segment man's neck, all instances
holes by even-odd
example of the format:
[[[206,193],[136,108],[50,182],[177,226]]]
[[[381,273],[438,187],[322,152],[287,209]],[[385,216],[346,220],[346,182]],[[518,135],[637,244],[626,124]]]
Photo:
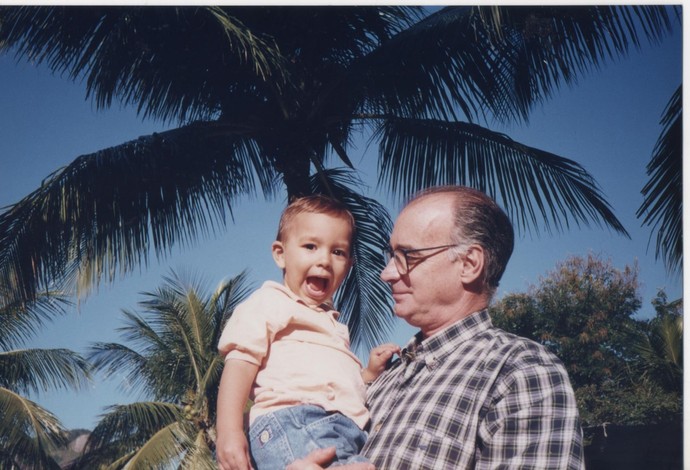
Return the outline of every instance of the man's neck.
[[[466,292],[464,296],[456,304],[447,306],[448,314],[444,316],[445,320],[441,323],[432,326],[427,330],[422,329],[421,332],[424,339],[429,337],[467,317],[488,307],[488,299],[486,295],[478,295]]]

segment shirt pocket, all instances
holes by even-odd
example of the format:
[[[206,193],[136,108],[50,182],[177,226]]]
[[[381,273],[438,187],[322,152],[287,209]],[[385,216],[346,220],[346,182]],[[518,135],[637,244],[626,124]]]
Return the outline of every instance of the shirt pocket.
[[[427,469],[431,470],[446,469],[455,469],[470,468],[473,463],[474,447],[471,442],[462,442],[439,433],[435,433],[420,429],[411,429],[408,447],[408,463],[404,468],[415,469]]]

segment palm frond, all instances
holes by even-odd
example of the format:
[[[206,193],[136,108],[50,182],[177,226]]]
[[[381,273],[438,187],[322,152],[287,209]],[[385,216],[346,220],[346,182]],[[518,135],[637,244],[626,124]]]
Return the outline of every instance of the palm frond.
[[[168,329],[161,330],[160,326],[130,312],[124,312],[128,324],[118,329],[124,339],[132,344],[132,348],[118,343],[94,344],[89,355],[95,367],[110,377],[116,376],[121,378],[121,388],[129,392],[137,390],[146,395],[151,395],[158,400],[173,401],[178,400],[190,384],[189,380],[194,378],[194,374],[189,370],[190,362],[187,350],[184,346],[184,340],[178,337],[178,334]]]
[[[124,317],[124,325],[118,328],[117,331],[125,341],[132,343],[133,348],[137,348],[142,351],[154,352],[158,353],[161,350],[165,350],[167,346],[165,340],[160,333],[153,321],[149,318],[144,318],[149,310],[145,310],[141,314],[136,312],[125,309],[122,313]],[[144,307],[145,301],[140,301],[139,305]]]
[[[568,229],[572,225],[603,224],[624,235],[629,235],[604,199],[592,176],[576,162],[514,141],[505,135],[469,123],[402,119],[389,119],[380,128],[380,184],[386,185],[394,192],[410,193],[436,184],[462,184],[481,190],[500,201],[515,224],[522,230],[538,230],[542,223],[547,231]]]
[[[53,389],[78,389],[85,386],[90,381],[90,366],[88,362],[74,351],[63,349],[25,349],[0,352],[0,385],[21,393],[36,393]]]
[[[211,302],[214,306],[214,310],[219,318],[216,319],[216,330],[212,339],[212,344],[217,345],[226,322],[234,312],[235,308],[250,294],[253,289],[248,280],[248,273],[246,270],[234,277],[221,281],[217,287],[212,297]]]
[[[66,431],[54,415],[37,404],[6,388],[0,387],[0,442],[0,454],[4,459],[20,464],[20,468],[42,468],[54,470],[59,470],[59,466],[49,455],[49,451],[55,447],[66,444]],[[16,468],[12,466],[8,468]]]
[[[0,12],[3,19],[0,42],[5,48],[14,48],[18,57],[37,63],[45,63],[55,72],[68,74],[71,79],[86,79],[87,96],[93,95],[98,107],[109,107],[116,96],[123,104],[136,104],[143,116],[185,122],[195,119],[209,119],[217,116],[222,98],[220,91],[228,86],[230,78],[276,84],[284,83],[282,57],[277,46],[244,26],[221,8],[209,6],[168,8],[91,6],[87,8],[70,6],[54,7],[27,6],[23,7],[4,7]]]
[[[265,191],[270,191],[274,180],[270,167],[264,165],[255,143],[234,126],[209,123],[196,123],[179,129],[143,137],[127,143],[77,158],[74,162],[50,176],[38,189],[0,214],[0,284],[7,286],[12,301],[32,300],[41,287],[79,276],[97,284],[103,275],[113,281],[118,271],[126,273],[138,265],[147,263],[150,248],[160,257],[166,255],[175,243],[192,243],[197,236],[215,231],[217,224],[224,225],[226,214],[236,196],[253,192],[255,174]]]
[[[115,343],[94,343],[90,348],[87,358],[93,366],[94,370],[98,372],[103,373],[106,378],[111,377],[117,377],[121,379],[120,389],[131,393],[135,390],[139,390],[142,392],[147,389],[146,358],[136,351],[121,344]]]
[[[127,466],[131,468],[141,468],[165,470],[170,468],[170,462],[173,461],[183,454],[188,445],[186,445],[189,438],[186,434],[181,423],[175,422],[161,429],[152,436],[141,446],[137,450],[127,461]]]
[[[355,96],[355,101],[363,100],[362,113],[394,114],[399,116],[457,120],[456,111],[460,112],[472,123],[487,112],[500,121],[527,120],[533,106],[547,99],[563,84],[572,84],[580,77],[606,60],[624,57],[632,46],[639,47],[642,36],[655,43],[671,29],[671,6],[605,6],[579,5],[575,6],[502,6],[480,7],[454,6],[441,9],[400,33],[367,56],[354,62],[333,92],[333,101]]]
[[[482,72],[483,60],[471,56],[481,53],[469,42],[471,32],[467,30],[469,7],[461,7],[454,10],[448,9],[432,14],[399,33],[366,56],[353,62],[340,80],[340,86],[333,89],[333,100],[351,99],[356,103],[361,103],[361,111],[365,113],[393,113],[397,115],[413,117],[426,115],[440,119],[455,118],[455,109],[459,109],[470,119],[477,114],[480,106],[469,87]],[[454,43],[456,51],[444,41],[460,37]],[[466,67],[465,61],[471,63],[474,67]],[[350,93],[343,93],[341,87],[348,89]],[[493,80],[489,74],[482,79]]]
[[[211,422],[215,423],[215,418],[217,407],[218,389],[225,361],[223,356],[216,354],[213,358],[206,366],[200,385],[200,393],[195,397],[196,401],[193,405],[199,408],[203,405],[202,400],[207,399],[208,412]]]
[[[652,157],[647,166],[648,181],[641,191],[645,198],[636,214],[638,218],[644,217],[642,224],[651,227],[650,241],[656,231],[655,251],[657,259],[662,258],[668,271],[677,273],[682,269],[683,253],[683,229],[682,225],[683,193],[683,160],[682,84],[674,93],[666,107],[661,122],[663,130],[655,146]]]
[[[10,301],[7,293],[1,292],[0,297],[0,350],[7,350],[16,347],[32,337],[39,329],[56,316],[64,314],[66,308],[70,303],[63,294],[56,292],[42,292],[38,294],[35,302],[29,304]]]
[[[89,439],[89,446],[102,446],[111,441],[120,441],[137,446],[144,442],[140,439],[146,439],[163,428],[175,422],[181,418],[179,406],[170,403],[160,402],[138,402],[129,404],[108,406],[105,414],[101,415],[98,425],[94,429]]]
[[[346,170],[333,169],[314,176],[312,180],[312,188],[315,193],[329,194],[345,203],[355,217],[356,229],[354,248],[355,262],[351,271],[336,295],[335,300],[342,316],[341,320],[348,325],[351,335],[351,341],[354,349],[369,349],[387,338],[391,328],[393,319],[389,288],[379,277],[384,265],[383,249],[388,246],[389,236],[392,229],[392,222],[389,215],[383,206],[374,200],[360,195],[351,188],[361,184],[353,173]]]
[[[198,432],[192,444],[188,448],[179,466],[180,470],[216,470],[217,468],[216,460],[214,454],[209,447],[205,434],[201,432]]]
[[[643,376],[651,378],[670,390],[682,391],[683,377],[683,319],[681,315],[665,314],[656,321],[652,321],[652,326],[649,332],[638,337],[633,342],[633,347],[639,355],[642,362]]]
[[[138,402],[133,404],[110,406],[101,418],[89,437],[85,453],[80,459],[75,468],[98,468],[97,464],[115,464],[115,468],[122,466],[136,455],[138,450],[162,430],[175,426],[181,418],[181,413],[178,406],[169,403],[153,402]]]
[[[216,306],[212,301],[213,296],[206,293],[198,281],[183,278],[173,271],[170,276],[166,276],[164,284],[153,293],[145,294],[147,299],[139,304],[147,311],[151,324],[158,333],[159,337],[164,339],[167,352],[160,351],[155,355],[149,355],[149,363],[156,368],[161,366],[170,368],[170,365],[160,363],[163,358],[176,359],[177,363],[172,370],[177,371],[181,374],[178,378],[198,395],[203,397],[204,386],[203,377],[209,365],[216,356],[216,344],[211,342],[217,330],[216,321],[218,317],[212,309]]]
[[[175,351],[173,355],[184,359],[184,368],[189,370],[195,377],[194,383],[198,385],[205,355],[208,349],[208,339],[212,336],[214,329],[213,318],[209,313],[206,296],[198,281],[187,279],[173,271],[170,275],[164,277],[164,284],[154,292],[145,294],[146,300],[140,302],[140,306],[147,312],[151,324],[160,338],[164,339],[166,347]]]
[[[639,48],[643,38],[655,44],[672,29],[671,17],[675,10],[676,18],[680,19],[678,7],[658,5],[556,5],[558,6],[486,7],[477,9],[473,16],[472,27],[486,46],[492,73],[500,77],[500,86],[485,93],[485,102],[497,118],[504,121],[521,117],[526,121],[533,104],[545,101],[562,84],[573,84],[586,73],[601,66],[606,61],[625,57],[633,47]]]

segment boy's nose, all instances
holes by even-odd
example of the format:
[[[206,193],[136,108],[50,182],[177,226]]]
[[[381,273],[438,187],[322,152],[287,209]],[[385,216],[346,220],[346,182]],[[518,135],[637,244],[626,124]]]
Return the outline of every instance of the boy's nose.
[[[331,254],[327,251],[322,251],[319,253],[318,260],[319,264],[322,265],[326,266],[330,265],[331,259]]]

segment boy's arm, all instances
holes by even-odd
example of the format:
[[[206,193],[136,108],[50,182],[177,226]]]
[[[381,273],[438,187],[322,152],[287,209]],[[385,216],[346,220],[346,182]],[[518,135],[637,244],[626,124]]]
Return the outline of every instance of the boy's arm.
[[[387,344],[379,345],[371,350],[368,365],[361,372],[364,382],[368,384],[374,381],[385,370],[386,362],[395,354],[400,354],[400,347],[391,343],[385,343]]]
[[[242,360],[228,359],[225,363],[220,382],[217,404],[216,428],[217,432],[217,455],[219,468],[223,470],[247,470],[252,468],[247,441],[245,436],[243,415],[250,391],[258,370],[258,366]]]

